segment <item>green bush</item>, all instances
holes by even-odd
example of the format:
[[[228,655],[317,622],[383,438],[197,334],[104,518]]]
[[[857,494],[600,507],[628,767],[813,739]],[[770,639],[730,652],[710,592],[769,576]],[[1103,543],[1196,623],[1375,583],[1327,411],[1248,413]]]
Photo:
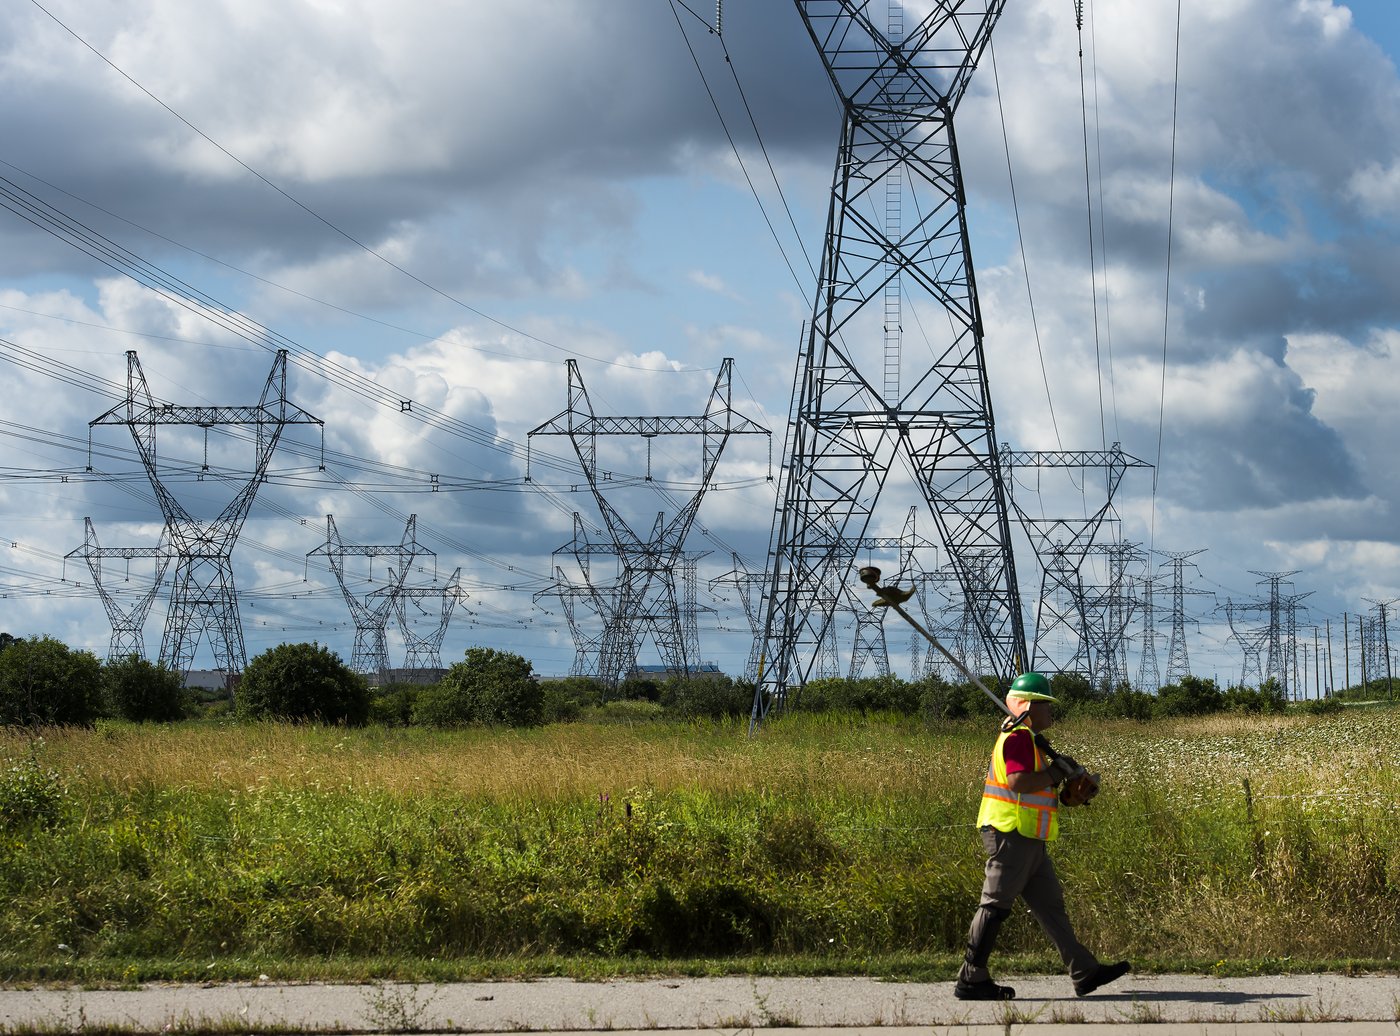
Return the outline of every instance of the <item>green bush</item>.
[[[67,797],[67,791],[61,776],[57,771],[43,767],[33,760],[21,760],[0,771],[0,830],[13,830],[34,824],[46,827],[54,826],[61,818]]]
[[[1059,672],[1051,676],[1051,692],[1058,700],[1055,713],[1062,717],[1081,712],[1093,714],[1111,694],[1107,689],[1096,688],[1084,674],[1079,672]]]
[[[365,681],[342,661],[338,655],[317,644],[284,643],[263,653],[251,660],[239,683],[235,698],[235,712],[242,719],[274,719],[364,725],[369,714],[369,693]]]
[[[1222,703],[1225,710],[1233,712],[1251,714],[1270,714],[1283,712],[1286,706],[1286,700],[1281,686],[1275,678],[1271,678],[1258,689],[1241,686],[1231,686],[1223,692]]]
[[[517,654],[479,647],[467,648],[464,661],[453,664],[437,685],[421,690],[413,710],[413,722],[436,727],[451,727],[477,723],[518,727],[539,725],[543,719],[544,694],[528,660]]]
[[[1155,712],[1158,717],[1199,716],[1223,710],[1225,698],[1213,680],[1187,675],[1178,683],[1159,688]]]
[[[1322,716],[1331,715],[1343,711],[1346,707],[1342,701],[1334,696],[1325,698],[1309,699],[1299,703],[1298,708],[1307,715]]]
[[[1154,695],[1125,686],[1120,686],[1093,707],[1094,713],[1109,718],[1119,718],[1143,721],[1151,720],[1156,713],[1157,699]]]
[[[37,639],[14,640],[0,654],[0,725],[40,726],[47,725],[91,726],[103,712],[101,663],[91,652],[74,650],[52,637],[45,636]]]
[[[190,713],[192,699],[184,687],[182,673],[166,668],[163,663],[153,663],[134,654],[122,659],[108,662],[102,667],[103,685],[109,710],[115,715],[136,722],[168,722],[181,719]]]
[[[929,676],[915,684],[919,697],[919,711],[927,720],[948,720],[965,718],[966,713],[960,689],[937,676]]]
[[[844,710],[866,714],[889,711],[912,716],[924,706],[924,684],[910,683],[892,675],[869,678],[852,679],[837,677],[814,680],[805,685],[797,700],[797,707],[806,711],[819,712]]]
[[[406,727],[412,723],[413,710],[424,685],[418,684],[392,683],[379,688],[371,694],[368,712],[368,722],[379,726]]]
[[[642,700],[659,703],[661,695],[661,683],[645,675],[634,673],[629,675],[610,693],[605,694],[604,700]]]
[[[573,721],[581,716],[584,709],[599,705],[608,698],[606,685],[599,678],[584,676],[572,676],[540,682],[543,695],[542,721],[548,723]]]
[[[692,675],[689,679],[671,678],[662,685],[660,703],[674,713],[687,718],[726,718],[747,715],[753,703],[753,686],[749,684],[736,684],[732,678],[721,674]]]

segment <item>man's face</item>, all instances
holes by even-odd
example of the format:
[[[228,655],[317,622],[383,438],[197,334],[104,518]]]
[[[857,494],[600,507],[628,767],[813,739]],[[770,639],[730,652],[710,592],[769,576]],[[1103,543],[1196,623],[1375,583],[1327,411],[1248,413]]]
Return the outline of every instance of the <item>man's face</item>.
[[[1032,728],[1036,730],[1046,730],[1053,724],[1053,703],[1041,701],[1034,701],[1029,703],[1029,717]]]

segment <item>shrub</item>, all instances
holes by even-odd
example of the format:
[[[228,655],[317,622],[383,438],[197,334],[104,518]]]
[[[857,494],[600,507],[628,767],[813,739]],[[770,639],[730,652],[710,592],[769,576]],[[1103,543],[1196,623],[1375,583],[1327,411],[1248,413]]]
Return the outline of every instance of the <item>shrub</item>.
[[[1157,698],[1151,694],[1121,685],[1094,707],[1096,712],[1106,717],[1146,721],[1151,719],[1156,712]]]
[[[21,760],[0,771],[0,830],[12,830],[33,824],[49,827],[59,822],[67,797],[67,791],[61,776],[57,771],[42,767],[34,760]]]
[[[599,678],[584,676],[572,676],[542,682],[542,721],[546,723],[571,721],[580,717],[584,709],[601,704],[607,697],[605,684]]]
[[[806,684],[797,700],[797,707],[802,710],[816,712],[843,710],[865,713],[889,711],[912,715],[919,711],[923,703],[924,688],[922,684],[912,684],[892,675],[870,678],[851,679],[838,677],[817,679]]]
[[[1325,698],[1309,699],[1299,703],[1298,708],[1307,715],[1321,716],[1332,715],[1341,711],[1346,708],[1345,703],[1334,696]]]
[[[418,684],[395,683],[382,686],[370,696],[368,712],[368,722],[379,726],[407,726],[412,723],[413,711],[424,685]]]
[[[949,683],[938,676],[927,678],[916,685],[919,691],[919,709],[926,718],[950,720],[1001,715],[1001,711],[986,694],[974,682]],[[983,682],[995,692],[997,688],[997,681],[993,678],[984,678]]]
[[[413,711],[414,722],[439,727],[449,727],[477,723],[520,727],[538,725],[543,719],[544,694],[528,660],[517,654],[479,647],[467,648],[464,660],[453,665],[437,685],[421,691]]]
[[[746,715],[751,710],[754,690],[752,684],[738,684],[730,677],[720,674],[695,675],[688,679],[671,678],[662,685],[660,703],[675,713],[687,718],[726,718]]]
[[[1055,710],[1059,716],[1066,716],[1079,712],[1092,712],[1110,696],[1110,692],[1096,688],[1083,673],[1066,671],[1053,674],[1050,680],[1053,695],[1059,700]]]
[[[1219,711],[1223,708],[1225,699],[1213,680],[1187,675],[1179,683],[1160,688],[1157,696],[1156,715],[1164,717],[1179,716],[1197,716]]]
[[[926,719],[937,720],[947,720],[964,718],[966,714],[961,691],[936,675],[925,678],[916,684],[919,696],[919,711]]]
[[[134,654],[126,658],[106,663],[102,669],[103,684],[109,709],[114,714],[128,720],[139,722],[168,722],[184,718],[190,711],[191,697],[184,687],[182,673],[165,668],[164,663],[153,663]]]
[[[244,672],[236,693],[235,712],[242,719],[265,718],[360,725],[367,721],[369,709],[369,693],[365,681],[342,661],[338,655],[317,644],[284,643],[255,657]]]
[[[53,725],[91,726],[102,713],[102,686],[101,663],[91,652],[72,650],[59,640],[46,636],[38,639],[15,640],[0,653],[0,724],[28,726]]]
[[[658,681],[637,673],[629,674],[619,685],[614,692],[605,695],[605,700],[642,700],[659,703],[661,695],[661,685]]]
[[[609,701],[586,711],[583,717],[592,722],[607,724],[631,725],[635,723],[660,721],[666,719],[664,707],[658,703],[640,699]]]
[[[1281,686],[1276,678],[1271,678],[1258,689],[1241,686],[1234,686],[1227,688],[1222,697],[1223,708],[1227,711],[1250,714],[1279,713],[1284,712],[1286,700]]]

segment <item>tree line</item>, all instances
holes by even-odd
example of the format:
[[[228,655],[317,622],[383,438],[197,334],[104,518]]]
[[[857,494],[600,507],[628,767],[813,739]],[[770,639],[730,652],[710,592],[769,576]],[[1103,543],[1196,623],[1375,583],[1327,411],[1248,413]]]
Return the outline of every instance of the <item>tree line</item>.
[[[435,683],[372,687],[334,652],[316,643],[285,643],[252,658],[233,694],[200,694],[184,687],[181,673],[136,656],[106,661],[48,636],[21,638],[0,632],[0,726],[91,725],[102,717],[154,723],[223,716],[252,720],[449,728],[473,725],[521,727],[580,720],[633,722],[659,718],[718,719],[747,716],[754,698],[754,684],[717,673],[660,679],[638,674],[612,686],[591,677],[539,679],[529,660],[510,652],[474,646]],[[1290,706],[1277,680],[1258,687],[1218,686],[1214,680],[1188,676],[1151,694],[1128,686],[1096,687],[1080,673],[1058,673],[1050,678],[1062,714],[1140,720],[1221,712],[1278,713]],[[804,711],[917,716],[933,722],[996,716],[997,709],[972,682],[950,682],[934,675],[917,681],[884,677],[817,679],[792,694],[788,705]],[[1324,712],[1364,695],[1355,689],[1295,707]]]

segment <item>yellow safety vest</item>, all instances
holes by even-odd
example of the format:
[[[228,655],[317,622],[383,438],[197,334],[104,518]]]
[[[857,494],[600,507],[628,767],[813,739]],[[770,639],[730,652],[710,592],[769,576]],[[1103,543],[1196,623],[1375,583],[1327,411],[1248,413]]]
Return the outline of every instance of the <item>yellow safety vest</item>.
[[[1048,841],[1056,840],[1058,833],[1058,794],[1052,787],[1030,794],[1017,794],[1010,789],[1003,749],[1006,739],[1016,730],[1030,730],[1024,726],[1001,733],[994,747],[984,786],[977,822],[978,827],[990,826],[1004,832],[1018,831],[1023,836]],[[1043,770],[1048,763],[1037,745],[1035,750],[1035,771]]]

